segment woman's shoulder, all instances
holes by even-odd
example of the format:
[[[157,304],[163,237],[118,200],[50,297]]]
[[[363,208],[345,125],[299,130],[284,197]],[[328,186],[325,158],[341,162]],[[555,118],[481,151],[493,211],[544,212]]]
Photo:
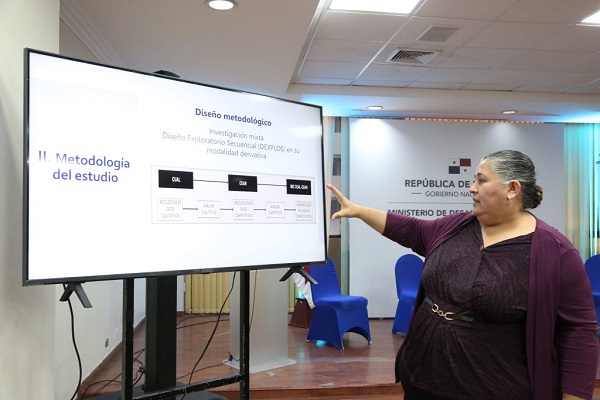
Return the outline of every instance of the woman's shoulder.
[[[450,225],[466,223],[476,219],[475,215],[470,211],[463,212],[458,212],[447,215],[437,219],[437,221],[443,224],[450,224]]]
[[[576,249],[570,240],[561,232],[556,228],[543,220],[535,216],[536,220],[536,228],[534,232],[534,239],[537,238],[538,240],[549,241],[559,244],[566,248],[576,250]]]

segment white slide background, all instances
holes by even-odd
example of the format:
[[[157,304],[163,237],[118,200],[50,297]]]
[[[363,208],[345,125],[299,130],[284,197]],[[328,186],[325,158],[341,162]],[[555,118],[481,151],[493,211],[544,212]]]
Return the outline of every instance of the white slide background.
[[[493,151],[504,149],[513,149],[522,151],[531,157],[536,166],[539,184],[544,191],[544,199],[539,207],[530,211],[564,233],[565,221],[565,189],[563,125],[434,122],[406,121],[386,119],[350,119],[350,145],[349,198],[358,203],[386,210],[414,210],[428,219],[457,210],[472,210],[472,204],[467,190],[473,180],[473,174],[481,157]],[[398,257],[411,251],[385,238],[358,220],[349,220],[349,270],[350,294],[366,296],[369,301],[369,317],[394,317],[397,300],[395,285],[394,266]],[[449,164],[460,159],[470,159],[472,166],[463,168],[460,174],[449,174]],[[423,180],[430,184],[419,184]]]

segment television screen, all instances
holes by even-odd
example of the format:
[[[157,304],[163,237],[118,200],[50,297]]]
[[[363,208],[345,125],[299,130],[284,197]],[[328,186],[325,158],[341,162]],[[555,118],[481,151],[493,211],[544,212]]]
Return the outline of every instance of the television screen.
[[[24,285],[66,282],[77,282],[199,272],[287,267],[324,262],[326,257],[326,231],[325,226],[322,109],[318,106],[78,60],[25,48],[24,171]]]

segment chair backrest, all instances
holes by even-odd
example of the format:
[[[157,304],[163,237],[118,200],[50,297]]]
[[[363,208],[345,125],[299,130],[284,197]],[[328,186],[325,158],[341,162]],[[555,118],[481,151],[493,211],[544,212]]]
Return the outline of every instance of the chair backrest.
[[[395,267],[396,286],[398,297],[404,291],[408,290],[416,292],[419,286],[424,263],[422,259],[416,255],[411,253],[400,256],[396,262]]]
[[[600,291],[600,255],[595,255],[588,258],[585,262],[585,266],[588,277],[590,281],[591,285],[593,291]]]
[[[317,282],[317,284],[312,284],[311,289],[314,303],[316,304],[321,298],[337,295],[341,295],[337,272],[335,265],[331,259],[328,259],[326,264],[316,265],[312,265],[310,268],[309,273]]]

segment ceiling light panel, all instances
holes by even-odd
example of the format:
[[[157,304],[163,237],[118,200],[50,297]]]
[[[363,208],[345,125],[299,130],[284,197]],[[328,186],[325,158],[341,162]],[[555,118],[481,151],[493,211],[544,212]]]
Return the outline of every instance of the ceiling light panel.
[[[582,24],[589,24],[596,25],[600,25],[600,10],[595,13],[587,18],[581,21]]]
[[[211,8],[216,10],[223,11],[229,10],[237,6],[236,2],[232,0],[206,0],[205,4],[206,4]]]
[[[410,14],[421,0],[406,0],[402,1],[396,0],[332,0],[329,9],[332,10],[356,11],[369,12],[390,13],[403,14]]]

